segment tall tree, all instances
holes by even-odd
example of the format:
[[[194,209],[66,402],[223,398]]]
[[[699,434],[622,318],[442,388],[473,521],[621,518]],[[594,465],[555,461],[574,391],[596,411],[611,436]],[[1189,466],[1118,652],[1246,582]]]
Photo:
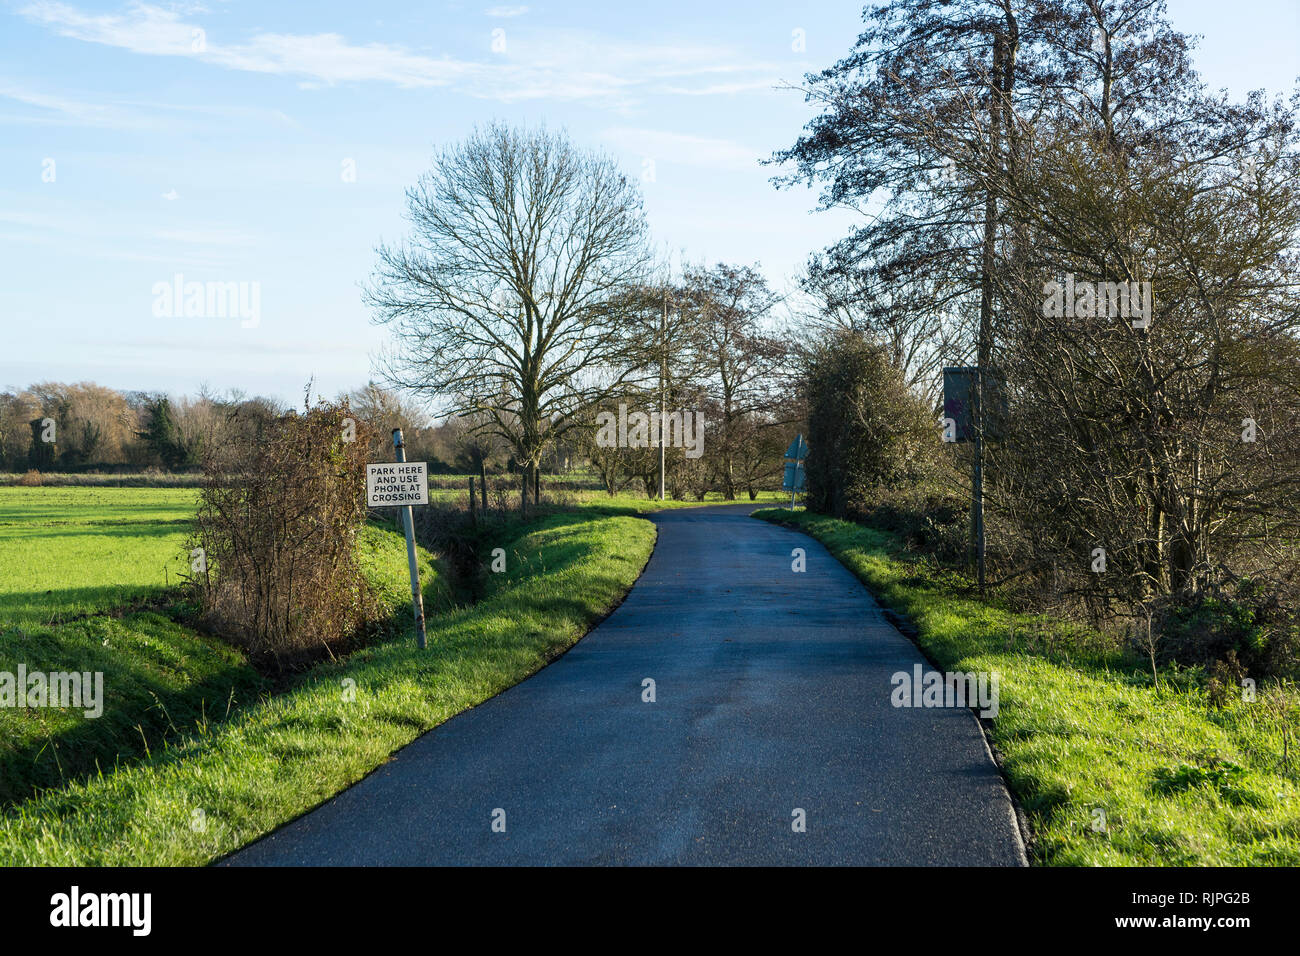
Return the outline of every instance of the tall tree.
[[[481,415],[487,427],[509,445],[524,468],[523,507],[530,483],[536,496],[538,467],[549,444],[580,421],[581,412],[618,389],[635,368],[628,330],[628,289],[641,281],[648,264],[645,222],[638,189],[607,156],[576,149],[561,133],[495,124],[440,152],[433,167],[406,195],[412,234],[403,245],[380,247],[378,272],[365,294],[378,322],[393,328],[398,342],[382,364],[390,385],[412,389],[436,401],[446,413]]]
[[[185,440],[177,423],[169,397],[157,395],[146,407],[147,422],[139,437],[167,468],[174,469],[196,464],[199,450],[198,444],[191,446]]]
[[[991,342],[996,241],[1000,222],[997,181],[989,172],[1003,166],[1010,138],[1006,134],[1020,76],[1021,2],[1002,0],[892,0],[864,12],[865,28],[850,54],[830,68],[807,77],[803,92],[822,109],[791,148],[774,154],[773,162],[791,164],[792,170],[775,178],[776,185],[822,182],[821,208],[848,208],[861,213],[866,221],[811,264],[813,287],[832,292],[832,304],[855,306],[866,326],[861,330],[884,345],[889,337],[922,340],[951,359],[975,358]],[[966,326],[965,351],[952,340],[951,325]]]
[[[1035,0],[893,0],[863,13],[866,27],[850,55],[826,71],[807,77],[806,96],[824,107],[794,146],[773,156],[776,162],[793,162],[795,170],[777,183],[826,181],[822,207],[846,206],[868,213],[872,218],[829,252],[830,272],[860,272],[864,277],[851,285],[870,294],[865,313],[876,320],[869,337],[883,344],[891,327],[946,347],[945,321],[957,321],[971,330],[959,355],[985,371],[993,367],[995,296],[1001,214],[999,181],[1013,151],[1012,124],[1022,42],[1021,9]],[[981,394],[984,371],[976,379],[975,463],[971,530],[983,585],[983,435]],[[919,272],[927,281],[911,281]]]

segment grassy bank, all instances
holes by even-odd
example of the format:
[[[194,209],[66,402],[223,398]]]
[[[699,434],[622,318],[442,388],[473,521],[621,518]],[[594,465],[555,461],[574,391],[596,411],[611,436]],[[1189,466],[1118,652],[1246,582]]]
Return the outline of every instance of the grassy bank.
[[[84,709],[0,707],[0,807],[28,797],[38,788],[56,787],[146,755],[170,736],[216,718],[257,696],[263,682],[237,651],[180,625],[165,603],[140,608],[140,602],[161,602],[167,587],[187,565],[184,546],[196,499],[193,491],[141,489],[0,488],[0,672],[16,674],[21,664],[29,672],[73,671],[105,674],[101,716],[87,720]]]
[[[204,723],[139,762],[44,794],[6,812],[0,820],[0,865],[189,865],[205,863],[242,846],[360,779],[394,751],[425,731],[525,678],[572,644],[628,590],[653,548],[654,526],[633,518],[561,513],[531,524],[519,538],[506,542],[508,574],[497,576],[481,603],[430,617],[428,650],[417,651],[409,630],[340,661],[317,667],[289,689],[241,708],[228,720]],[[402,538],[387,532],[381,534],[367,560],[368,573],[395,602],[405,593],[405,565]]]
[[[990,728],[1010,786],[1026,811],[1033,833],[1033,862],[1051,865],[1300,865],[1300,771],[1295,752],[1297,706],[1294,691],[1264,686],[1253,703],[1234,697],[1222,709],[1211,706],[1198,671],[1164,672],[1154,679],[1148,662],[1090,632],[962,596],[967,582],[902,549],[897,538],[881,531],[804,512],[769,509],[755,515],[797,528],[818,539],[885,604],[913,621],[921,649],[941,670],[998,672],[1001,704]]]

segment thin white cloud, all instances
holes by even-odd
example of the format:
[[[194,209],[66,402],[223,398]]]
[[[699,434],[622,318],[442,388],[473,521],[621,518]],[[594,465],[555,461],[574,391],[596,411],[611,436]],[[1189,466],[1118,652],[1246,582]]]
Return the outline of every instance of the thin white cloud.
[[[515,5],[511,6],[494,6],[485,11],[486,15],[495,18],[512,18],[524,15],[529,11],[529,7],[525,5]]]
[[[13,121],[47,123],[71,123],[82,126],[125,128],[137,128],[149,125],[147,119],[112,105],[90,103],[26,88],[13,83],[0,81],[0,98],[23,104],[36,110],[34,115],[12,117]]]
[[[0,243],[12,243],[28,248],[35,245],[56,248],[60,257],[69,258],[76,256],[113,261],[138,262],[165,265],[169,268],[194,268],[212,270],[224,267],[226,263],[221,260],[209,257],[168,254],[140,253],[122,249],[120,239],[108,245],[92,245],[80,242],[69,242],[65,237],[24,232],[8,232],[0,230]]]
[[[352,45],[335,33],[304,35],[262,33],[243,44],[222,45],[209,38],[205,29],[197,23],[185,22],[176,11],[134,1],[122,14],[91,14],[55,0],[41,0],[22,9],[22,15],[68,38],[115,47],[146,55],[191,57],[235,70],[307,76],[328,84],[358,80],[375,80],[408,87],[445,85],[459,69],[455,64],[409,53],[385,44]]]
[[[642,93],[707,95],[760,89],[772,85],[773,65],[754,62],[731,48],[686,43],[630,44],[582,31],[512,31],[506,53],[490,54],[486,37],[481,61],[428,56],[388,43],[357,44],[336,33],[302,34],[258,33],[240,42],[225,43],[176,11],[136,0],[119,13],[89,13],[57,0],[38,0],[19,11],[28,19],[68,38],[115,47],[143,55],[185,57],[234,70],[296,77],[304,89],[354,82],[383,82],[402,88],[450,87],[472,96],[507,102],[545,98],[602,100],[623,106]],[[499,11],[525,8],[499,7]]]
[[[158,351],[175,351],[230,352],[241,356],[251,353],[262,353],[270,355],[319,356],[365,353],[370,343],[337,341],[328,342],[292,340],[286,341],[270,341],[263,339],[242,339],[234,343],[227,339],[196,336],[192,338],[166,340],[157,338],[141,339],[88,339],[84,344],[95,347],[125,350],[141,350],[147,353]]]
[[[659,92],[675,95],[694,96],[710,96],[727,95],[773,89],[778,86],[781,81],[775,77],[766,78],[729,83],[723,83],[694,88],[675,86],[667,86],[660,88]]]
[[[30,212],[15,209],[0,211],[0,227],[8,227],[3,239],[45,244],[56,243],[62,248],[84,250],[87,254],[102,258],[209,266],[219,265],[237,249],[256,248],[261,241],[258,237],[239,230],[217,225],[201,224],[185,229],[153,229],[140,225],[124,225],[104,216],[94,216],[95,211],[64,204],[54,209]]]
[[[193,31],[202,29],[182,23],[179,12],[138,2],[130,3],[127,14],[90,14],[64,3],[39,0],[19,11],[25,18],[53,27],[60,35],[145,52],[173,55],[191,54],[198,37]]]

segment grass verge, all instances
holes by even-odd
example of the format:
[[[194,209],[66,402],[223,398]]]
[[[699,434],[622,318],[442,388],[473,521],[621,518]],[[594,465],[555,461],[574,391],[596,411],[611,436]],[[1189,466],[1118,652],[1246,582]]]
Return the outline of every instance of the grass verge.
[[[172,736],[216,718],[257,696],[264,682],[237,651],[180,624],[175,594],[167,589],[189,565],[185,543],[193,515],[195,492],[169,489],[0,488],[0,674],[71,672],[104,674],[100,716],[87,720],[84,708],[0,706],[0,806],[8,806],[33,794],[142,757]]]
[[[136,763],[39,795],[0,816],[0,865],[197,865],[221,857],[295,817],[363,777],[397,749],[438,724],[529,676],[579,639],[631,586],[653,550],[654,527],[631,517],[560,513],[535,522],[506,547],[508,573],[494,581],[484,601],[430,617],[427,650],[416,650],[409,627],[390,640],[356,652],[344,661],[318,666],[285,691],[242,708],[224,722],[202,724]],[[404,544],[399,536],[380,532],[364,564],[392,601],[405,593]]]
[[[966,581],[903,549],[897,538],[880,530],[805,512],[765,509],[754,516],[802,530],[822,543],[886,605],[909,619],[918,631],[917,644],[944,671],[985,671],[999,674],[999,711],[989,727],[1008,782],[1027,813],[1032,831],[1031,860],[1046,865],[1247,866],[1300,864],[1300,784],[1294,752],[1296,703],[1293,689],[1264,687],[1253,702],[1234,700],[1221,709],[1211,706],[1198,671],[1165,671],[1156,677],[1139,657],[1086,630],[962,596]]]

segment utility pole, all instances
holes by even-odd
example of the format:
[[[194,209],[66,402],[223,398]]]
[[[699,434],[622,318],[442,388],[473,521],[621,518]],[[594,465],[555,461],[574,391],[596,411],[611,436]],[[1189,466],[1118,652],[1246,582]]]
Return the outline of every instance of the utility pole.
[[[985,594],[986,570],[986,539],[984,517],[984,500],[983,481],[984,459],[984,378],[985,366],[981,365],[976,371],[973,391],[975,396],[973,421],[974,427],[974,473],[972,506],[976,556],[978,589],[981,596]]]
[[[996,229],[999,217],[997,196],[991,187],[985,191],[984,227],[982,243],[981,290],[975,378],[973,385],[974,469],[972,512],[972,532],[975,536],[975,553],[979,594],[984,597],[986,581],[986,546],[984,504],[984,445],[987,419],[986,400],[991,397],[986,389],[986,377],[992,370],[994,285]],[[1009,92],[1003,88],[1004,72],[1014,60],[1015,53],[1006,34],[1000,31],[994,38],[993,53],[993,75],[989,91],[989,129],[991,153],[1001,163],[1003,150],[1002,133],[1003,111],[1008,108],[1006,101]]]
[[[986,363],[980,366],[944,366],[943,371],[945,441],[972,443],[973,472],[971,489],[968,558],[975,564],[980,593],[984,593],[986,552],[984,483],[985,445],[987,420],[985,413],[986,404],[996,398],[986,376],[988,350],[981,348],[979,353]]]
[[[667,362],[666,347],[666,333],[668,302],[668,291],[664,289],[660,333],[660,389],[659,444],[659,497],[661,501],[665,499],[666,469],[665,435]]]

